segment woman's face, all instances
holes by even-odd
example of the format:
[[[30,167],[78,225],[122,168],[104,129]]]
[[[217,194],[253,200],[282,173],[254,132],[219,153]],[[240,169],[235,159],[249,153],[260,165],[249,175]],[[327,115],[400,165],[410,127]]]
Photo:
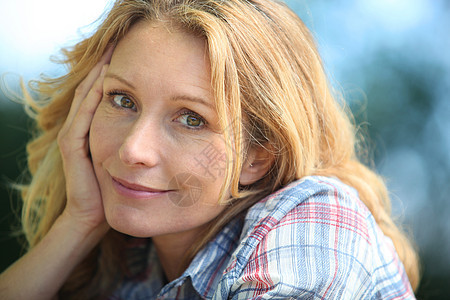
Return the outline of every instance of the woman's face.
[[[101,191],[106,218],[111,227],[121,232],[138,237],[147,237],[195,231],[218,215],[225,208],[217,204],[226,166],[225,155],[225,143],[219,127],[212,93],[209,61],[206,43],[203,39],[157,23],[142,22],[135,25],[117,45],[105,77],[103,98],[95,114],[90,131],[90,148],[95,171]]]

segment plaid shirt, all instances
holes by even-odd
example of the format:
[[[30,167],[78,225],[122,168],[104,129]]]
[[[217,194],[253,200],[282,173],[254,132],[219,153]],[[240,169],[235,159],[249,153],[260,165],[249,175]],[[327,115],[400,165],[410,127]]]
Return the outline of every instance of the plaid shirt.
[[[244,219],[237,219],[229,223],[204,249],[199,252],[181,277],[165,285],[162,269],[157,259],[155,249],[148,243],[147,269],[139,278],[134,277],[124,282],[110,299],[308,299],[414,299],[414,295],[403,267],[395,251],[391,240],[382,233],[370,212],[359,199],[355,190],[334,179],[323,177],[306,177],[291,184],[260,201],[250,208]],[[132,257],[135,262],[140,260]]]

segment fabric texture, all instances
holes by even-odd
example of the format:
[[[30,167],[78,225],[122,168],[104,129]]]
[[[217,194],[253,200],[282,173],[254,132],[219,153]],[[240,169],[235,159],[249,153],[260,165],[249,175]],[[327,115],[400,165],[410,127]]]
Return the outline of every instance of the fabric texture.
[[[162,269],[158,261],[155,249],[147,242],[131,247],[144,249],[145,257],[128,256],[129,268],[141,268],[140,276],[132,275],[114,293],[110,299],[289,299],[415,299],[414,295],[403,267],[389,238],[385,237],[369,211],[359,199],[356,190],[332,178],[312,176],[296,181],[260,201],[250,208],[244,218],[238,218],[229,223],[205,248],[198,253],[181,277],[169,283],[165,283]]]

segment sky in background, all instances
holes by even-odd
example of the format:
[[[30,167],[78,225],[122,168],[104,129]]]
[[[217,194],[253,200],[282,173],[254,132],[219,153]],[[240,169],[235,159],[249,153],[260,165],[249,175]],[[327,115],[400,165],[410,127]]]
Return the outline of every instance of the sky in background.
[[[450,205],[445,191],[449,192],[450,146],[450,1],[440,0],[367,0],[361,1],[287,0],[288,5],[297,12],[315,35],[328,72],[334,85],[343,91],[349,101],[364,102],[367,91],[373,89],[372,76],[380,77],[381,89],[386,89],[390,96],[389,100],[382,100],[371,110],[383,115],[390,110],[400,114],[410,105],[411,81],[396,81],[401,73],[418,74],[417,85],[431,85],[429,112],[426,119],[414,121],[414,112],[405,118],[405,127],[420,126],[420,133],[412,133],[415,141],[395,142],[399,138],[389,134],[397,128],[380,128],[380,135],[393,140],[387,142],[389,146],[378,165],[379,170],[388,180],[388,185],[393,194],[394,211],[402,215],[405,222],[413,227],[415,237],[420,247],[430,250],[442,262],[432,270],[450,270]],[[93,27],[89,25],[97,19],[109,4],[104,0],[81,0],[73,1],[51,0],[23,0],[19,1],[0,1],[0,74],[11,72],[6,78],[7,82],[17,80],[19,74],[28,80],[38,78],[41,73],[55,75],[62,72],[61,68],[49,62],[49,56],[56,55],[61,47],[70,46]],[[400,69],[385,68],[383,64],[378,64],[380,57],[395,64],[401,60]],[[6,109],[9,103],[4,101],[0,103],[0,109]],[[436,243],[436,235],[441,237]]]
[[[23,0],[19,1],[0,1],[0,66],[2,73],[7,71],[19,74],[27,79],[36,79],[41,72],[55,73],[59,71],[55,64],[49,64],[49,56],[58,54],[61,47],[72,45],[74,41],[79,40],[82,35],[87,33],[93,28],[91,24],[96,21],[108,5],[108,1],[102,0],[79,0],[75,1],[55,0]]]

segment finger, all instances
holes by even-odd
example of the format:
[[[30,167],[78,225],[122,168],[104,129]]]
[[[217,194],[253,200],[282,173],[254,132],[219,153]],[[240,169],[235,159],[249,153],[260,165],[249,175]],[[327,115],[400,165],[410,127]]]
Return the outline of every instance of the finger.
[[[109,65],[104,65],[99,76],[90,90],[84,100],[80,105],[79,109],[74,117],[74,121],[72,125],[70,130],[70,134],[73,139],[82,139],[84,144],[95,112],[102,98],[103,94],[103,83],[106,71]]]
[[[106,49],[102,57],[99,61],[99,62],[101,65],[108,64],[111,62],[112,55],[115,47],[111,43]]]
[[[97,78],[99,77],[102,70],[102,67],[110,62],[114,48],[111,44],[107,49],[99,61],[89,73],[85,79],[81,81],[77,88],[76,87],[74,98],[72,102],[71,108],[67,117],[66,122],[69,127],[75,115],[79,109],[80,105],[83,100],[87,95],[91,89]]]
[[[105,64],[109,64],[114,49],[112,45],[106,49],[104,53],[100,59],[94,67],[89,73],[86,78],[82,81],[81,82],[77,88],[77,92],[79,94],[75,96],[81,98],[76,100],[82,101],[90,90],[92,86],[100,75],[102,68]]]

